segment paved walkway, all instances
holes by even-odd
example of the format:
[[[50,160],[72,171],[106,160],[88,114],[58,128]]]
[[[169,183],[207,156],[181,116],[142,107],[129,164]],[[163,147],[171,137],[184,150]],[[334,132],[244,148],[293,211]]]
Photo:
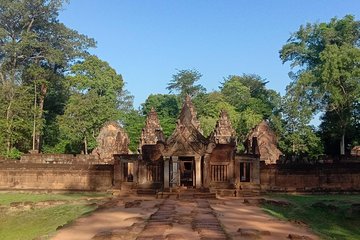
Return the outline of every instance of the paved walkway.
[[[58,231],[53,239],[70,240],[82,240],[89,239],[96,240],[115,239],[119,240],[124,239],[148,240],[152,239],[165,240],[176,240],[189,239],[194,240],[211,239],[215,240],[236,239],[288,239],[289,234],[302,239],[318,239],[318,237],[310,232],[306,227],[275,219],[267,215],[257,206],[241,199],[216,199],[212,200],[198,199],[190,199],[186,200],[142,198],[132,197],[134,198],[116,199],[102,209],[97,211],[91,215],[76,220],[73,224]]]

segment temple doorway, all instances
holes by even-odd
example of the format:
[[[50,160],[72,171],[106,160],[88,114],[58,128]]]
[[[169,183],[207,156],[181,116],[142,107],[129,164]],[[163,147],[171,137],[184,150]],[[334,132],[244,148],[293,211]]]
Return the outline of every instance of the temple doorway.
[[[251,163],[247,162],[241,162],[240,165],[240,181],[243,182],[250,182],[251,167]]]
[[[179,157],[180,169],[180,186],[190,187],[194,187],[194,178],[195,174],[194,167],[194,157]]]

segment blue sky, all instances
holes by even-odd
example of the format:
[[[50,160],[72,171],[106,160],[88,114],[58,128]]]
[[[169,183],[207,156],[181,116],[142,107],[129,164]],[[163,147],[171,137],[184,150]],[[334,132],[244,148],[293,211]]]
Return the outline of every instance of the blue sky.
[[[216,0],[186,0],[140,1],[130,0],[126,1],[116,0],[72,0],[60,14],[60,21],[69,27],[96,39],[98,47],[90,52],[106,61],[122,75],[126,83],[126,87],[134,97],[135,108],[142,104],[150,93],[167,93],[166,86],[177,69],[196,69],[204,75],[200,82],[208,91],[217,90],[224,77],[230,75],[257,74],[269,81],[267,87],[284,94],[286,85],[290,82],[288,75],[290,68],[288,64],[283,65],[279,58],[279,51],[293,32],[297,30],[301,24],[329,21],[333,17],[341,18],[347,14],[353,14],[359,21],[360,11],[360,1],[334,0],[304,0],[300,1],[282,0],[244,1]]]

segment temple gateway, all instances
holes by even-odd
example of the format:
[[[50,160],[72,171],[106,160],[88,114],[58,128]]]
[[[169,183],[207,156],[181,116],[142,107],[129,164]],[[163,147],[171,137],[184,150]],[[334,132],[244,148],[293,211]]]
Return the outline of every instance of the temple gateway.
[[[197,189],[207,191],[246,189],[259,190],[260,160],[260,154],[257,137],[253,132],[245,143],[246,150],[245,154],[236,154],[236,148],[237,144],[235,131],[232,127],[228,114],[222,110],[214,130],[208,138],[204,137],[193,105],[189,96],[187,96],[184,103],[174,131],[170,137],[165,139],[157,114],[153,108],[149,113],[146,120],[145,126],[142,130],[139,147],[139,154],[114,154],[114,175],[116,184],[123,188],[151,189],[155,190],[172,191],[176,189]]]

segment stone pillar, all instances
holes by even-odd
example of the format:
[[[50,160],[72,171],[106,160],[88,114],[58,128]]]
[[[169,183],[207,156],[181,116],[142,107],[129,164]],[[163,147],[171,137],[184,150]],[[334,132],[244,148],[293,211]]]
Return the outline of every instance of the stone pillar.
[[[204,159],[203,176],[204,177],[203,182],[203,187],[208,188],[209,188],[211,179],[210,166],[210,154],[205,154]]]
[[[170,158],[168,157],[164,157],[164,184],[163,186],[164,190],[169,190],[170,185],[169,182],[169,171],[170,167],[169,169]]]
[[[252,182],[256,184],[260,184],[260,159],[259,158],[255,159],[252,163],[253,167],[252,168]]]
[[[235,170],[235,160],[232,155],[231,158],[229,162],[228,169],[227,167],[228,171],[227,173],[228,177],[229,183],[234,186],[236,185]]]
[[[180,185],[180,177],[178,163],[178,156],[172,156],[172,165],[170,169],[171,169],[171,186],[169,187],[176,187]]]
[[[121,175],[121,167],[120,165],[121,163],[119,159],[115,158],[114,163],[113,184],[115,189],[120,189],[121,187],[121,180],[122,182]]]
[[[134,161],[133,164],[133,170],[134,174],[133,179],[133,183],[138,183],[139,177],[139,165],[138,161]]]
[[[195,186],[196,188],[200,188],[202,187],[201,184],[201,156],[196,156],[195,159],[195,175],[196,173],[195,181],[196,179]]]

